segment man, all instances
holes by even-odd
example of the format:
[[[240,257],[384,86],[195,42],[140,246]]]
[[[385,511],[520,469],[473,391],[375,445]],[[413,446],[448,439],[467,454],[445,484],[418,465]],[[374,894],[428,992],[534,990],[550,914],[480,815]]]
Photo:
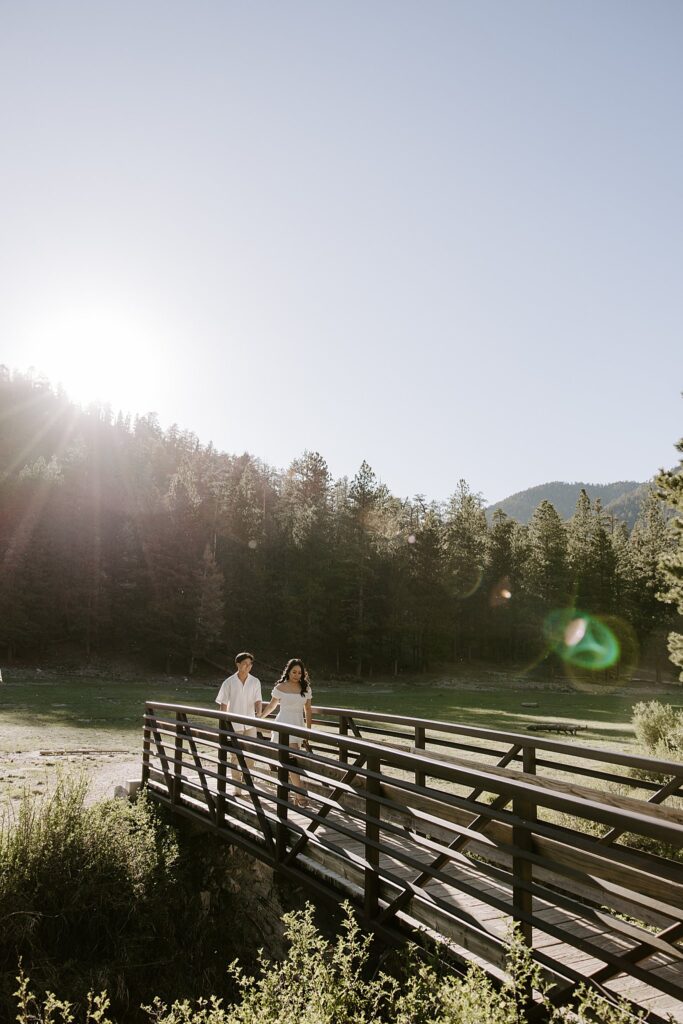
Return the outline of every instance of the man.
[[[241,652],[234,657],[237,671],[223,682],[216,698],[221,711],[229,711],[235,714],[254,717],[259,717],[263,705],[260,680],[250,674],[255,659],[250,652]],[[248,727],[241,723],[232,723],[235,732],[248,736],[256,736],[256,729]],[[231,759],[231,774],[234,782],[242,782],[242,773],[237,770],[237,761],[234,755]]]

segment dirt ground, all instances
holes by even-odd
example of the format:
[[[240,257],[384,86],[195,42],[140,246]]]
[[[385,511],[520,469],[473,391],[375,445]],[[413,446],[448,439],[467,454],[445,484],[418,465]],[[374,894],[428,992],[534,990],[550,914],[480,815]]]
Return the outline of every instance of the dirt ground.
[[[47,793],[61,773],[72,774],[86,773],[88,781],[88,802],[114,796],[117,785],[124,785],[128,779],[139,778],[141,762],[138,743],[125,736],[59,734],[61,730],[28,730],[25,726],[2,722],[2,752],[0,756],[0,802],[7,798],[11,801],[18,801],[26,792],[36,795]]]
[[[0,773],[0,799],[7,796],[13,801],[19,801],[25,791],[35,795],[47,793],[62,774],[86,774],[88,781],[88,803],[114,796],[116,787],[125,785],[128,780],[139,779],[141,767],[141,756],[128,751],[114,751],[91,749],[56,751],[45,748],[41,750],[15,751],[3,752]]]

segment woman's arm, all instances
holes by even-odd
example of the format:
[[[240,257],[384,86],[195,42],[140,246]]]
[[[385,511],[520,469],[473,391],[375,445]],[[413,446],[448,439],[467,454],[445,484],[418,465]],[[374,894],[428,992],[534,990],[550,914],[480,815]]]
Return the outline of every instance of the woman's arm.
[[[304,707],[305,718],[305,722],[306,728],[311,729],[312,727],[312,704],[311,700],[307,700]]]
[[[277,705],[279,702],[277,698],[273,698],[268,704],[261,712],[260,717],[265,719]]]

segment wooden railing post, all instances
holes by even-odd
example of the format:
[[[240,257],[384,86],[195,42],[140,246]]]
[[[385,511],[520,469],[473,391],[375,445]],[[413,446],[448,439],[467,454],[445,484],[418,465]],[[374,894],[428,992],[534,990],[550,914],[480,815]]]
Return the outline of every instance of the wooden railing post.
[[[141,778],[142,786],[144,786],[148,783],[150,775],[150,759],[151,737],[151,729],[147,718],[153,713],[150,705],[146,705],[145,710],[145,720],[143,728],[142,774]]]
[[[416,725],[414,732],[414,745],[416,749],[416,753],[425,749],[426,743],[425,739],[426,731],[424,727]],[[424,787],[426,779],[425,772],[417,770],[415,772],[415,784]]]
[[[278,752],[277,787],[277,801],[276,854],[276,862],[282,862],[286,856],[288,831],[287,825],[289,794],[288,782],[289,778],[288,750],[289,744],[289,733],[279,733],[278,740],[281,748]]]
[[[216,823],[219,828],[222,826],[225,816],[225,800],[227,784],[228,744],[228,737],[224,717],[221,715],[218,721],[218,725],[219,743],[217,765],[217,790],[216,813]]]
[[[347,716],[341,715],[339,722],[339,732],[340,736],[348,736],[349,730],[349,720]],[[340,749],[339,759],[340,761],[346,763],[348,762],[348,751],[346,747]]]
[[[176,804],[180,803],[181,795],[181,781],[183,746],[183,742],[181,716],[181,712],[176,712],[175,719],[174,767],[173,776],[173,787],[171,797],[172,803]]]
[[[513,879],[513,914],[524,942],[530,949],[533,944],[533,925],[531,920],[522,920],[522,913],[531,918],[533,910],[533,900],[531,892],[523,886],[530,886],[533,878],[533,867],[531,861],[525,856],[513,855],[512,863]],[[533,849],[533,825],[537,820],[537,807],[535,802],[526,798],[515,796],[512,803],[513,814],[522,821],[513,825],[513,845],[521,851],[532,853]],[[536,774],[535,748],[525,745],[522,752],[523,772],[531,774]]]
[[[376,798],[380,792],[380,780],[371,774],[366,779],[365,800],[365,812],[366,816],[365,835],[365,851],[364,910],[366,917],[371,919],[377,916],[379,909],[379,850],[378,846],[380,834],[379,820],[381,811],[380,805]],[[380,759],[376,756],[370,756],[367,763],[368,771],[379,775],[381,764]]]

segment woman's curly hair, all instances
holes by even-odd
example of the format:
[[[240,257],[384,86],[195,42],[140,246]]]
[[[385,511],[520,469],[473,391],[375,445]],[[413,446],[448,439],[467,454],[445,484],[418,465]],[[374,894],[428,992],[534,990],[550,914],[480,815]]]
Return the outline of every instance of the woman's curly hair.
[[[288,681],[291,670],[296,666],[300,666],[302,673],[300,682],[301,692],[303,697],[310,688],[310,681],[308,673],[302,660],[298,658],[290,658],[286,664],[279,679],[277,681],[276,685]]]

